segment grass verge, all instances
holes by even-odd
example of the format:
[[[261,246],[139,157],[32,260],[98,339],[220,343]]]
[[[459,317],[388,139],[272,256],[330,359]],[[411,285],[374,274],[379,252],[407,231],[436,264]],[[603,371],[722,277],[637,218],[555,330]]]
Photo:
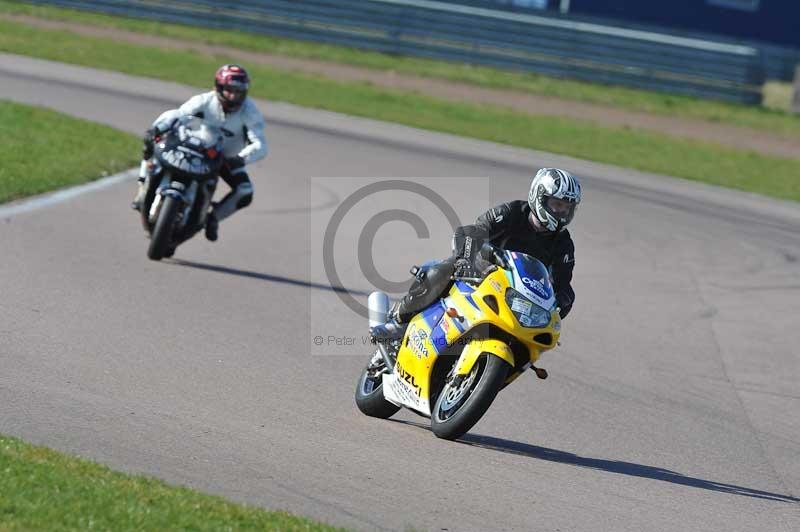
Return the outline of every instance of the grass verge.
[[[0,435],[0,530],[241,530],[328,531],[341,530],[300,518],[284,512],[274,512],[232,503],[218,497],[203,494],[186,488],[172,487],[156,479],[119,473],[99,464],[70,457],[46,448],[27,444],[17,439]]]
[[[768,81],[765,85],[763,90],[764,98],[763,105],[768,108],[781,111],[788,112],[791,107],[794,91],[794,85],[792,82]],[[796,119],[799,117],[794,115]],[[799,124],[800,120],[796,120]]]
[[[0,100],[0,136],[3,140],[3,160],[0,166],[0,203],[66,186],[87,182],[102,176],[129,168],[136,163],[139,152],[140,139],[109,127],[69,117],[49,110],[27,106]]]
[[[678,139],[652,132],[600,126],[588,121],[519,114],[499,107],[454,103],[414,94],[376,88],[364,83],[339,83],[322,77],[303,75],[256,65],[249,68],[256,82],[250,93],[254,96],[340,112],[524,147],[549,151],[596,161],[686,178],[792,200],[800,200],[800,161],[767,156],[698,142]],[[168,50],[79,35],[65,31],[44,30],[0,20],[0,50],[54,60],[164,79],[205,88],[209,87],[211,74],[223,62],[236,61],[235,57]]]
[[[800,120],[783,109],[777,109],[773,92],[768,90],[764,108],[705,100],[669,94],[582,82],[458,63],[392,55],[358,50],[352,48],[270,37],[259,34],[203,28],[201,32],[195,27],[145,20],[103,15],[75,10],[44,6],[35,6],[16,1],[0,0],[0,13],[26,14],[48,19],[76,22],[204,43],[230,46],[246,50],[340,63],[381,70],[390,70],[406,74],[464,82],[487,87],[511,89],[534,94],[607,105],[635,111],[691,118],[742,126],[800,137]]]

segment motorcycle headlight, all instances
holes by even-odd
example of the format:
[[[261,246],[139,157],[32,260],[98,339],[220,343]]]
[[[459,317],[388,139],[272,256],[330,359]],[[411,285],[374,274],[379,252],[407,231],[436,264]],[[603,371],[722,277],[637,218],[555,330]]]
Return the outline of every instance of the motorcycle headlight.
[[[512,288],[508,288],[505,297],[507,304],[518,321],[523,327],[532,328],[539,328],[544,327],[550,323],[551,315],[549,311],[534,303],[517,291]]]

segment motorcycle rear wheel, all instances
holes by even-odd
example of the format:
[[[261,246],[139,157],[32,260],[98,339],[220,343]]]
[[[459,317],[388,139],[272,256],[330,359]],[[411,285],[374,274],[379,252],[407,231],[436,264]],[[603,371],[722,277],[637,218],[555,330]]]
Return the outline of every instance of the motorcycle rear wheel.
[[[400,410],[400,407],[388,401],[384,398],[382,385],[382,374],[374,375],[374,370],[371,374],[369,364],[362,372],[357,383],[355,394],[355,401],[357,406],[361,412],[368,416],[377,418],[386,419],[390,417]]]
[[[171,196],[165,196],[160,211],[152,232],[147,254],[150,259],[155,260],[160,260],[166,256],[172,242],[172,234],[175,221],[180,205],[179,201],[175,198]]]
[[[496,355],[483,354],[476,362],[471,372],[456,387],[450,381],[445,386],[435,402],[431,417],[431,429],[437,437],[450,440],[454,440],[464,435],[478,422],[491,405],[497,394],[503,386],[510,366]]]

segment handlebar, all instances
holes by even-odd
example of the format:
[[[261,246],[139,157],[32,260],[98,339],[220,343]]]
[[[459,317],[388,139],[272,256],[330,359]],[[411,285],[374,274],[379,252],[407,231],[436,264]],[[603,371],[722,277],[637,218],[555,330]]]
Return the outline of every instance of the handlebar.
[[[484,278],[475,277],[459,276],[455,274],[451,277],[452,280],[457,281],[461,281],[471,283],[479,284],[483,282]]]
[[[494,246],[490,242],[485,242],[480,249],[479,254],[481,258],[504,269],[508,269],[508,264],[504,256],[502,249]]]

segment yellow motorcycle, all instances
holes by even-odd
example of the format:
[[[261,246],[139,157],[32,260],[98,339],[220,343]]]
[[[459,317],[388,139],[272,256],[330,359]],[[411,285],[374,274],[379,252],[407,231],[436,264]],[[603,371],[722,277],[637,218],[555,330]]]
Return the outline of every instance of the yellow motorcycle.
[[[357,383],[355,401],[361,412],[371,417],[388,418],[404,407],[430,419],[432,430],[437,437],[453,440],[465,434],[486,412],[499,392],[529,368],[533,368],[539,378],[547,378],[547,371],[534,365],[542,353],[555,347],[559,339],[561,323],[549,272],[539,260],[522,253],[491,249],[493,268],[481,278],[454,278],[448,294],[414,316],[402,337],[388,342],[378,342],[376,351]],[[389,310],[380,301],[389,299],[380,292],[370,295],[370,309],[378,308],[376,316]],[[411,269],[417,276],[426,274],[424,265],[421,270]]]

